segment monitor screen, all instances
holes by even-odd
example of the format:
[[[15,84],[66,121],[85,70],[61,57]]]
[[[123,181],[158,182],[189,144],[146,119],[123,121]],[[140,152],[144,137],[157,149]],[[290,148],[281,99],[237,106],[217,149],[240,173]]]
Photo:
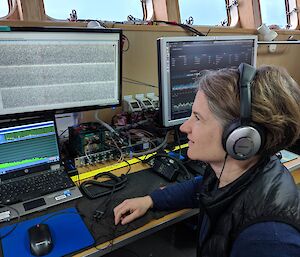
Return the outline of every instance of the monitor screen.
[[[202,70],[214,70],[224,68],[236,68],[243,62],[256,66],[257,44],[257,36],[226,36],[194,37],[168,37],[158,39],[159,94],[160,98],[160,119],[163,126],[168,127],[181,124],[188,119],[191,113],[193,103],[196,93],[197,86],[195,82]]]
[[[58,28],[12,28],[8,27],[7,31],[0,31],[0,115],[58,110],[62,112],[68,112],[95,109],[103,107],[119,105],[121,97],[121,31],[116,29]]]
[[[59,150],[56,132],[55,123],[52,119],[48,121],[36,121],[13,124],[3,123],[7,126],[1,124],[0,131],[0,150],[1,154],[0,159],[0,176],[7,174],[24,170],[28,172],[35,168],[58,163],[60,159]]]

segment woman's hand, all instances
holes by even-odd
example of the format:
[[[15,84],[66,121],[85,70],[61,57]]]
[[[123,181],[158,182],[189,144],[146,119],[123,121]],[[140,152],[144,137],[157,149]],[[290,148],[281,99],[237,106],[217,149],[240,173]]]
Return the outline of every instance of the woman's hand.
[[[146,213],[149,208],[153,207],[153,202],[150,196],[143,196],[145,197],[141,197],[130,199],[125,200],[120,204],[114,208],[115,224],[116,225],[121,221],[122,225],[126,224],[142,216]]]

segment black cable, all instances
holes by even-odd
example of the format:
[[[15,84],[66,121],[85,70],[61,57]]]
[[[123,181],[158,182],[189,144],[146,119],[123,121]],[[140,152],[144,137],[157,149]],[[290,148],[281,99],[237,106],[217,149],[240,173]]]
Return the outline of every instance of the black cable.
[[[105,214],[107,210],[107,208],[112,199],[112,197],[115,191],[116,185],[114,184],[109,196],[104,202],[99,205],[98,205],[93,214],[93,217],[96,222],[98,222]],[[103,204],[104,205],[102,209],[101,207],[101,211],[100,208]]]
[[[124,167],[119,167],[111,170],[107,172],[101,172],[97,174],[94,176],[94,180],[87,180],[80,184],[80,188],[82,191],[88,198],[93,199],[110,194],[113,191],[117,191],[122,189],[126,186],[127,180],[127,176],[131,170],[131,164],[126,160],[123,161],[127,163],[128,169],[125,174],[121,174],[120,178],[110,172]],[[102,192],[96,193],[94,193],[88,189],[92,185],[97,186],[105,188],[108,188],[108,190]],[[103,176],[107,176],[111,179],[108,181],[102,181],[104,182],[95,181],[100,177],[105,177]],[[114,183],[111,183],[111,180],[114,180]]]
[[[158,86],[156,86],[148,84],[131,81],[128,81],[123,79],[123,82],[133,85],[140,85],[149,87],[154,88],[158,88]]]
[[[204,36],[206,35],[201,32],[188,25],[180,23],[167,21],[158,20],[154,20],[153,22],[162,23],[164,23],[168,25],[178,26],[182,28],[187,31],[191,32],[199,36]]]
[[[219,188],[221,176],[222,176],[225,166],[228,155],[227,151],[226,153],[223,164],[220,174],[220,176],[218,178],[216,190],[216,192],[218,188]]]
[[[94,180],[88,180],[81,183],[80,188],[85,195],[90,199],[94,199],[97,198],[111,194],[111,192],[117,191],[123,189],[126,185],[127,180],[127,176],[123,174],[119,177],[118,177],[113,174],[109,172],[102,172],[100,173],[99,173],[94,176]],[[95,186],[103,188],[107,188],[107,190],[99,192],[93,192],[93,190],[89,189],[92,185]],[[104,177],[106,176],[111,179],[110,180],[101,182],[96,180],[100,177]]]
[[[137,157],[150,154],[155,152],[159,150],[164,147],[167,143],[168,138],[171,132],[172,131],[168,131],[162,143],[154,148],[149,150],[144,151],[136,153],[133,152],[132,155],[133,157]]]
[[[1,207],[4,207],[14,211],[17,215],[17,221],[13,227],[5,234],[1,236],[0,235],[0,240],[4,239],[6,237],[12,233],[17,227],[19,223],[20,219],[20,214],[18,210],[13,207],[2,204],[0,204]]]
[[[128,38],[128,37],[123,34],[122,37],[122,48],[123,48],[123,47],[125,43],[126,40],[127,42],[127,48],[125,49],[122,49],[122,50],[122,52],[127,52],[129,50],[130,46],[130,42]]]
[[[67,127],[58,137],[61,137],[68,129]]]
[[[123,161],[127,163],[129,168],[127,172],[126,171],[125,175],[128,175],[131,170],[131,164],[126,160]]]
[[[208,36],[209,32],[210,34],[211,29],[210,27],[205,36]]]
[[[155,88],[159,88],[157,86],[147,83],[143,82],[133,79],[127,77],[123,77],[123,81],[127,83],[131,83],[134,84],[147,86]]]

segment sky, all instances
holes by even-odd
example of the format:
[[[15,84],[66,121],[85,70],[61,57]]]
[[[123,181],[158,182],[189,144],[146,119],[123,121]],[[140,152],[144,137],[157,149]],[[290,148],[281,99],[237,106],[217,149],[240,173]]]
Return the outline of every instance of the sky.
[[[141,19],[143,15],[140,0],[107,0],[109,1],[99,0],[44,0],[44,3],[47,15],[56,19],[61,19],[65,20],[69,18],[72,10],[75,9],[77,12],[78,19],[91,19],[117,21],[126,21],[128,15]],[[178,0],[181,14],[181,22],[184,23],[191,15],[194,19],[194,25],[220,25],[226,18],[225,0],[212,0],[206,1],[202,0]],[[268,25],[275,24],[279,25],[283,28],[286,24],[285,9],[285,0],[260,0],[263,22]],[[8,9],[7,0],[0,0],[0,17],[7,15]],[[214,15],[210,15],[213,11]],[[282,10],[281,12],[277,10]]]

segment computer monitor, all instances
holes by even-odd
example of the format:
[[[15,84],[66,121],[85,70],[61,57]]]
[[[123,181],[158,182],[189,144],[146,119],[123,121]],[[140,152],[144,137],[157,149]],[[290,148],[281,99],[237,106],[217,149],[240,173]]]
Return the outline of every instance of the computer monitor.
[[[186,120],[190,117],[192,106],[196,93],[197,86],[195,81],[202,70],[228,68],[236,68],[243,62],[256,66],[257,46],[257,36],[217,36],[197,37],[169,37],[159,38],[157,42],[158,48],[158,62],[160,109],[160,120],[163,126],[168,127],[182,124]]]
[[[1,27],[0,33],[0,116],[12,114],[34,113],[48,111],[70,112],[97,109],[103,107],[120,105],[121,93],[121,45],[122,35],[121,30],[116,29],[82,28],[27,28]]]

